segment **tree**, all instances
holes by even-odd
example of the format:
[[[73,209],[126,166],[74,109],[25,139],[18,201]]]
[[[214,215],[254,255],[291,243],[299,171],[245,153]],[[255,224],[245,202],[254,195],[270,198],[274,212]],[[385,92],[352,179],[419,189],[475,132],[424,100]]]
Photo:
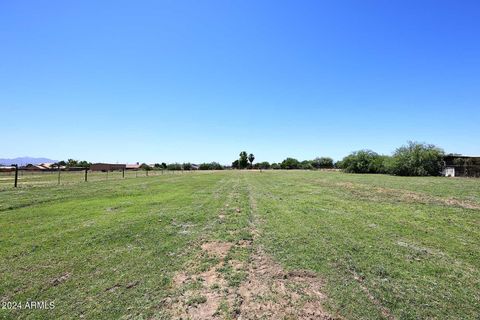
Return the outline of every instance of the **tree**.
[[[297,159],[291,158],[286,158],[280,165],[281,169],[299,169],[300,165],[300,163]]]
[[[155,169],[161,169],[161,165],[159,163],[155,163],[154,166]]]
[[[272,163],[270,167],[270,168],[275,170],[280,169],[281,169],[281,168],[280,164],[276,163]]]
[[[334,166],[333,159],[328,157],[316,157],[311,163],[314,168],[319,169],[326,169],[333,168]]]
[[[199,165],[199,170],[223,170],[223,166],[216,162],[212,162],[210,163],[203,163]]]
[[[248,158],[247,153],[246,151],[242,151],[239,155],[239,167],[240,169],[244,169],[248,167]]]
[[[162,169],[167,169],[167,164],[164,162],[162,162],[161,165]]]
[[[253,167],[255,169],[269,169],[270,167],[270,163],[265,161],[265,162],[256,163]]]
[[[236,160],[232,162],[232,169],[238,169],[239,167],[239,160]]]
[[[78,163],[78,161],[73,159],[68,159],[66,163],[66,166],[69,167],[76,167]]]
[[[192,170],[192,164],[190,163],[183,163],[182,167],[183,169],[184,170],[188,170],[186,171]]]
[[[89,168],[91,165],[91,163],[87,161],[83,160],[81,162],[80,160],[77,164],[78,167]]]
[[[312,161],[306,160],[305,160],[300,163],[300,168],[306,170],[310,170],[314,168],[312,164]]]
[[[409,141],[406,145],[402,146],[395,151],[391,159],[387,164],[387,168],[388,172],[395,175],[408,176],[433,176],[440,175],[443,164],[444,151],[432,144],[428,144]]]
[[[175,171],[182,170],[182,165],[178,163],[172,163],[167,165],[167,169],[170,170]]]
[[[253,162],[255,159],[255,157],[251,152],[248,156],[248,160],[250,163],[250,167],[253,167]]]
[[[146,164],[147,163],[142,163],[139,168],[143,170],[149,171],[152,170],[152,167]]]
[[[380,155],[370,150],[360,150],[350,154],[342,159],[342,161],[338,163],[339,167],[346,172],[353,173],[385,173],[385,163],[388,158],[389,157]]]

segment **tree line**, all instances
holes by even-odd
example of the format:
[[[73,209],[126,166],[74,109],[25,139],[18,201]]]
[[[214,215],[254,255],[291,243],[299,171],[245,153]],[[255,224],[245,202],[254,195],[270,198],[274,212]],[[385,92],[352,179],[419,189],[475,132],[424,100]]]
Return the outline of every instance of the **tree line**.
[[[348,173],[366,173],[389,174],[401,176],[436,176],[440,175],[443,167],[443,160],[445,153],[442,149],[432,144],[410,141],[406,144],[396,149],[392,155],[382,155],[370,150],[366,149],[353,152],[335,163],[331,157],[318,157],[312,160],[308,160],[300,161],[294,158],[287,158],[279,163],[262,162],[253,164],[254,157],[251,153],[248,157],[245,151],[240,152],[240,158],[232,163],[232,168],[237,169],[244,169],[248,168],[257,169],[287,169],[285,170],[300,169],[308,170],[317,169],[332,169],[336,168]]]
[[[312,160],[306,160],[300,161],[294,158],[289,157],[278,163],[270,163],[266,161],[254,163],[255,157],[253,153],[248,153],[245,151],[240,152],[238,159],[234,160],[230,166],[224,166],[217,162],[202,163],[197,165],[188,162],[184,163],[156,163],[152,166],[145,163],[140,164],[140,169],[145,170],[184,170],[188,171],[193,170],[212,170],[235,169],[259,169],[263,170],[274,169],[292,170],[301,169],[305,170],[324,169],[339,169],[348,173],[376,173],[389,174],[403,176],[433,176],[440,175],[443,165],[444,151],[435,145],[410,141],[406,144],[396,149],[392,155],[382,155],[370,150],[366,149],[353,152],[345,157],[341,160],[336,162],[330,157],[318,157]],[[76,167],[90,167],[91,162],[69,159],[66,161],[61,161],[55,164],[55,166]]]
[[[332,158],[326,157],[318,157],[313,160],[308,160],[300,161],[294,158],[287,158],[281,162],[277,163],[270,163],[266,161],[260,162],[254,164],[255,156],[251,153],[247,155],[247,151],[242,151],[239,155],[239,159],[232,162],[231,168],[234,169],[329,169],[334,168],[334,162]]]

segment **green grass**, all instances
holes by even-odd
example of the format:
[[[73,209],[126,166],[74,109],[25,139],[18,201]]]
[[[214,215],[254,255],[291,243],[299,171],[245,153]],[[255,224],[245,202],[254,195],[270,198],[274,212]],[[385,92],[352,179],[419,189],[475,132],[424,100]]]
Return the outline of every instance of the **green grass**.
[[[81,182],[81,174],[67,176],[58,187],[54,176],[36,175],[24,177],[18,189],[12,189],[7,178],[0,181],[0,301],[55,300],[55,310],[0,310],[0,318],[14,319],[71,318],[166,318],[164,299],[177,294],[172,277],[187,266],[203,271],[219,262],[201,253],[200,244],[206,241],[235,242],[252,239],[251,224],[259,231],[258,241],[286,270],[304,269],[316,272],[325,281],[326,307],[332,315],[339,315],[347,319],[373,319],[382,317],[382,307],[399,319],[435,318],[477,319],[480,310],[480,179],[408,178],[377,175],[353,175],[327,172],[287,171],[228,172],[169,174],[138,178],[110,175],[108,180],[99,172],[87,183]],[[245,272],[236,272],[227,266],[221,270],[231,287],[237,287],[246,277]],[[250,250],[237,247],[230,251],[225,259],[248,261]],[[202,303],[203,297],[193,296],[191,305]],[[225,219],[217,219],[220,212],[225,214]]]
[[[107,172],[89,171],[87,175],[88,182],[99,181],[117,180],[146,177],[166,175],[192,174],[192,172],[186,171],[169,171],[153,170],[148,172],[143,170],[135,171],[126,170],[123,177],[122,171]],[[58,171],[38,172],[31,172],[24,170],[20,170],[18,174],[18,186],[26,188],[26,187],[41,186],[53,186],[58,185]],[[85,178],[85,171],[60,171],[60,181],[62,185],[84,182]],[[14,184],[14,172],[0,172],[0,190],[5,189],[10,189]]]

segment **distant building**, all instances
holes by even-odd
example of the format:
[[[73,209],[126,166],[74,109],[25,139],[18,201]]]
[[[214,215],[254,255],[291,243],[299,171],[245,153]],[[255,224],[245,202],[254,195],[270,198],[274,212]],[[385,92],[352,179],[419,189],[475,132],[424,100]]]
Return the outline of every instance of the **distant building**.
[[[0,165],[0,172],[11,172],[15,171],[15,167],[13,166],[6,166]]]
[[[117,164],[99,163],[95,163],[90,166],[90,170],[93,171],[101,171],[105,172],[110,171],[117,171],[126,169],[126,165],[124,164]]]
[[[40,164],[39,165],[39,166],[44,167],[44,168],[49,170],[58,169],[55,165],[54,163],[42,163]],[[61,166],[61,170],[62,168],[64,166]]]
[[[467,156],[459,155],[448,155],[444,157],[444,167],[441,175],[452,177],[480,177],[480,157]]]
[[[27,165],[19,167],[20,170],[23,170],[35,172],[45,171],[48,170],[47,168],[40,165],[28,164]]]
[[[137,163],[133,164],[126,164],[126,170],[138,170],[140,169],[140,165],[138,161]]]

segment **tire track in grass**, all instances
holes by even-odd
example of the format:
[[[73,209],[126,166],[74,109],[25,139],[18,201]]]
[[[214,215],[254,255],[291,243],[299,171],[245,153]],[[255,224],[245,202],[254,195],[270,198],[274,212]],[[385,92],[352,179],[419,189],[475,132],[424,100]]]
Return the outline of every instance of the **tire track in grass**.
[[[203,241],[199,255],[185,270],[176,274],[174,278],[174,285],[179,292],[177,296],[165,302],[171,317],[175,319],[252,319],[275,318],[318,319],[333,319],[324,310],[322,306],[325,296],[322,292],[323,283],[314,273],[304,270],[286,271],[268,255],[256,241],[260,236],[256,227],[258,221],[256,203],[251,189],[244,178],[236,185],[227,197],[218,219],[215,223],[223,223],[234,215],[248,215],[249,222],[247,226],[249,237],[236,232],[237,237],[231,241]],[[243,186],[246,191],[246,210],[231,207],[232,202],[241,195],[240,190]]]
[[[238,302],[237,287],[234,282],[235,278],[241,275],[243,264],[235,259],[234,251],[241,246],[241,241],[212,240],[212,236],[219,236],[214,232],[219,232],[226,238],[231,237],[227,223],[229,219],[234,219],[236,214],[242,213],[234,205],[240,196],[238,180],[225,180],[222,187],[211,196],[217,200],[222,194],[226,194],[223,206],[220,207],[218,216],[206,225],[203,230],[205,233],[193,246],[202,248],[200,252],[190,261],[185,265],[184,269],[176,274],[173,279],[173,285],[176,292],[163,302],[170,317],[174,319],[217,319],[236,318]],[[226,192],[230,185],[230,191]]]
[[[284,318],[307,319],[334,319],[324,310],[323,306],[326,296],[323,292],[323,281],[313,272],[306,270],[295,270],[287,272],[265,252],[264,248],[257,242],[261,235],[256,227],[260,222],[256,200],[251,185],[248,183],[248,196],[251,222],[250,227],[253,239],[250,244],[252,252],[249,263],[247,280],[240,286],[239,293],[242,302],[238,319],[253,319],[270,318],[275,319]]]
[[[353,270],[348,270],[353,279],[352,280],[359,285],[359,287],[361,290],[372,304],[379,312],[383,317],[387,319],[392,320],[396,319],[390,310],[379,301],[370,291],[364,282],[364,280]],[[257,213],[258,212],[256,203],[254,195],[255,191],[254,193],[251,188],[249,193],[250,197],[250,201],[252,205],[252,210],[254,213],[253,217],[254,219],[253,225],[255,226],[261,223],[260,218]],[[320,300],[326,301],[326,296],[320,292]],[[307,275],[315,274],[307,271]],[[258,231],[255,231],[257,237],[259,236]],[[319,287],[321,290],[322,286]],[[317,316],[316,318],[321,318]]]

